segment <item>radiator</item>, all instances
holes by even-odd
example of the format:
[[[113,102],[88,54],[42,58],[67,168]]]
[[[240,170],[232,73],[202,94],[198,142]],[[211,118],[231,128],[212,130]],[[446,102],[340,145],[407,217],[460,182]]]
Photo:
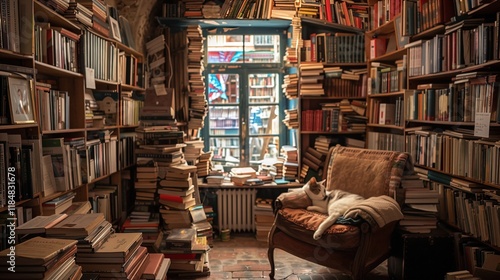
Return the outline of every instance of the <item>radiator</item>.
[[[255,231],[254,207],[256,196],[256,189],[219,189],[217,192],[218,222],[219,230],[228,229],[241,232],[246,231]]]

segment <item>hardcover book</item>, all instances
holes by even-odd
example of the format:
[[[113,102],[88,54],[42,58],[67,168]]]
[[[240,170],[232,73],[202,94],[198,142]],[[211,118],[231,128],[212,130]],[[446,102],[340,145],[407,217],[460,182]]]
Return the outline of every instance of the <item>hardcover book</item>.
[[[40,237],[38,236],[16,245],[15,250],[15,259],[16,265],[42,265],[55,258],[62,255],[67,251],[77,244],[76,240],[49,238]],[[0,262],[7,263],[10,259],[11,248],[8,248],[0,252]]]
[[[174,228],[176,229],[172,229],[168,236],[167,236],[165,240],[166,242],[166,248],[169,249],[190,249],[195,241],[196,235],[196,230],[191,228]]]

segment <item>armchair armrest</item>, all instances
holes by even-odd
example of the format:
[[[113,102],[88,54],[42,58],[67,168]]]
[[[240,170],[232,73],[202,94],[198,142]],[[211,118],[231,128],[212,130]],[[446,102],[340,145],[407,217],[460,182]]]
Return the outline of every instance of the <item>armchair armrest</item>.
[[[285,208],[300,208],[304,209],[311,205],[312,205],[312,201],[308,196],[303,189],[298,189],[292,191],[280,194],[275,201],[274,206],[274,210],[275,212],[280,209]]]

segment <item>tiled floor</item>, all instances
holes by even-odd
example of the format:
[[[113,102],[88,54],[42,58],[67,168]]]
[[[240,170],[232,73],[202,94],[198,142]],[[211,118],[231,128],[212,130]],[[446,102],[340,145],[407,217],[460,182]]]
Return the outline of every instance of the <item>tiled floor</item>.
[[[211,275],[202,279],[269,279],[270,266],[267,257],[267,243],[256,240],[254,236],[249,234],[232,234],[230,241],[225,242],[215,241],[213,247],[209,253],[209,258]],[[346,275],[325,267],[300,259],[276,248],[275,253],[276,270],[275,279],[298,280],[348,280],[351,278]],[[388,280],[386,265],[381,265],[373,270],[366,279],[369,280]]]

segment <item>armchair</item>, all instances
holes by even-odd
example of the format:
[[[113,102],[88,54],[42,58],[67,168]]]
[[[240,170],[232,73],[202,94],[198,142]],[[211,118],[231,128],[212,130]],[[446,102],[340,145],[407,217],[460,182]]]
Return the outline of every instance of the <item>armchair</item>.
[[[389,257],[390,253],[391,236],[399,220],[403,217],[398,204],[394,199],[396,189],[399,185],[404,171],[414,171],[408,154],[399,152],[343,147],[339,145],[331,148],[325,162],[323,177],[326,181],[326,190],[340,189],[353,193],[359,194],[366,198],[366,204],[347,211],[357,211],[358,219],[347,219],[339,218],[336,223],[327,230],[319,240],[313,239],[313,234],[319,225],[327,216],[323,214],[306,210],[311,201],[303,190],[299,190],[281,194],[275,202],[275,219],[268,237],[268,257],[271,267],[270,278],[274,279],[275,270],[274,257],[274,249],[278,248],[303,259],[347,273],[354,279],[362,279],[369,272]]]

